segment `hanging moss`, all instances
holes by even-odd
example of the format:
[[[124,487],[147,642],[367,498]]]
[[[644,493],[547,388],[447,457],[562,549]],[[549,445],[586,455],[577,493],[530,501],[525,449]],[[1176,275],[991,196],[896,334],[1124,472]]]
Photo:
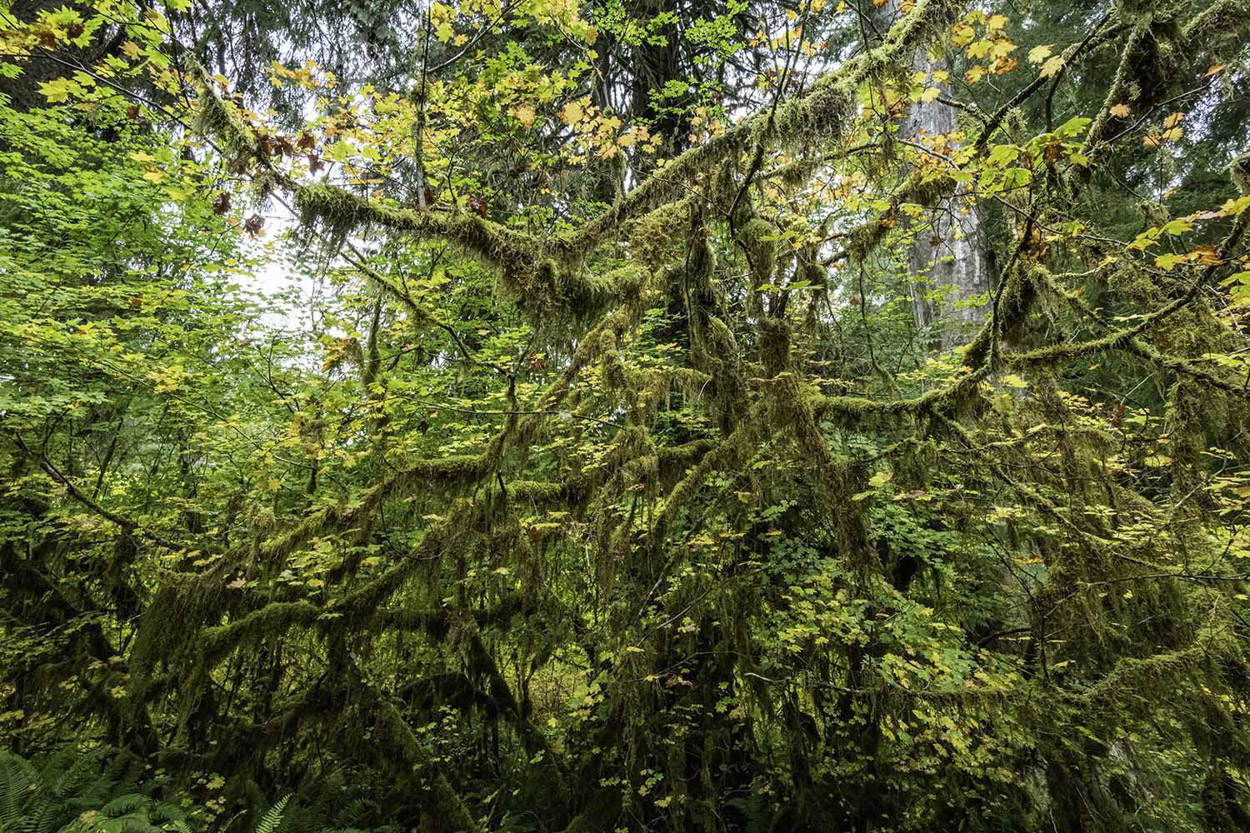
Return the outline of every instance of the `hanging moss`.
[[[667,203],[640,218],[634,223],[629,235],[631,257],[656,272],[671,258],[684,230],[689,224],[689,219],[695,204],[695,197],[692,195]]]
[[[804,97],[782,105],[778,109],[771,129],[784,146],[818,145],[840,136],[852,120],[854,109],[854,99],[838,84],[834,84],[835,77],[823,83],[819,83]]]
[[[1184,25],[1180,41],[1182,54],[1203,53],[1231,57],[1250,31],[1250,20],[1245,13],[1244,4],[1239,0],[1216,0]]]
[[[1234,159],[1229,168],[1230,177],[1237,188],[1244,195],[1250,195],[1250,153],[1244,153]]]
[[[252,162],[260,157],[257,140],[254,132],[215,92],[212,79],[194,60],[187,56],[190,66],[189,70],[197,96],[193,127],[200,134],[214,140],[230,161]]]
[[[750,267],[753,286],[757,287],[771,282],[776,265],[776,229],[772,224],[760,217],[753,217],[738,230],[737,238],[745,253]]]

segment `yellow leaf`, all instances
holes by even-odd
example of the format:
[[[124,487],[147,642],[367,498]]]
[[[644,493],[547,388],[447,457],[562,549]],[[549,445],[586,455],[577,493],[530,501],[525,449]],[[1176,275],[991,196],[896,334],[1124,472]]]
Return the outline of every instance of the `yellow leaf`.
[[[1211,66],[1205,73],[1205,77],[1210,77],[1220,72],[1225,68],[1225,64],[1221,63],[1216,64]]]
[[[1052,49],[1053,45],[1040,45],[1033,48],[1028,54],[1028,61],[1035,64],[1040,64],[1047,58],[1051,56]]]
[[[1057,74],[1064,66],[1064,62],[1062,56],[1053,56],[1046,61],[1043,65],[1040,72],[1042,77],[1051,77]]]
[[[564,122],[571,125],[581,121],[584,115],[584,111],[580,104],[573,102],[568,102],[561,111],[561,117]]]
[[[527,105],[523,105],[513,110],[513,115],[520,123],[526,127],[530,127],[534,124],[536,117],[536,112],[533,107]]]
[[[40,85],[40,91],[46,98],[48,103],[56,103],[68,101],[69,89],[66,79],[57,79],[50,82],[42,82]]]
[[[1163,254],[1155,258],[1155,265],[1160,268],[1166,271],[1171,271],[1179,263],[1185,261],[1182,256],[1171,254]]]
[[[1008,18],[1000,14],[994,14],[989,17],[986,23],[986,26],[989,31],[994,31],[1003,29],[1006,25],[1008,21]]]
[[[966,23],[958,23],[953,26],[951,30],[951,36],[952,44],[957,47],[964,47],[971,43],[975,37],[975,29]]]
[[[1131,109],[1129,105],[1125,103],[1120,103],[1110,108],[1109,113],[1116,118],[1126,118],[1131,114]]]
[[[1165,129],[1170,129],[1178,126],[1183,118],[1185,114],[1180,112],[1177,112],[1170,115],[1165,119],[1163,124]]]
[[[991,50],[991,56],[995,58],[1005,58],[1018,48],[1016,44],[1008,38],[1003,37],[994,41]]]
[[[131,59],[134,60],[138,58],[140,54],[140,47],[135,42],[127,40],[120,46],[124,54]]]

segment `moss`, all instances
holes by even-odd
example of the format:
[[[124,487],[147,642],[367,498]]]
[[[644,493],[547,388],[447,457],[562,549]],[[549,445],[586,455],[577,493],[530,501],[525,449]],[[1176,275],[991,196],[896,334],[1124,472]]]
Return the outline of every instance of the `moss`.
[[[1237,188],[1244,195],[1250,195],[1250,153],[1245,153],[1235,158],[1229,167],[1230,177]]]
[[[665,204],[640,218],[634,223],[629,233],[631,257],[652,270],[657,270],[674,254],[675,244],[685,228],[689,226],[689,218],[694,206],[695,197],[691,195]]]
[[[1176,0],[1116,0],[1116,5],[1122,19],[1133,20],[1148,16],[1161,16],[1166,17],[1175,16],[1179,9],[1180,5]]]
[[[211,138],[231,161],[253,161],[259,157],[258,145],[255,133],[213,89],[213,82],[198,65],[194,65],[191,71],[192,80],[197,96],[193,125],[193,129],[200,134]]]
[[[1217,0],[1183,26],[1180,40],[1182,52],[1186,54],[1202,53],[1224,55],[1226,50],[1230,58],[1243,43],[1246,36],[1250,31],[1250,15],[1246,15],[1244,0]]]
[[[850,233],[847,245],[848,256],[853,260],[863,260],[882,242],[890,231],[898,225],[901,205],[909,203],[933,207],[952,194],[956,183],[945,175],[935,175],[930,171],[914,172],[890,199],[889,205],[876,219],[858,226]]]
[[[771,283],[773,273],[776,266],[777,232],[773,224],[759,217],[753,217],[738,230],[737,238],[747,257],[750,267],[753,286],[757,287],[761,285]]]
[[[847,126],[859,86],[868,75],[901,62],[910,63],[913,52],[938,38],[963,10],[955,0],[920,0],[889,31],[883,45],[848,61],[816,81],[805,94],[788,99],[774,110],[762,111],[704,143],[684,152],[617,201],[603,215],[579,229],[562,235],[558,244],[572,251],[587,249],[613,233],[626,222],[643,215],[678,197],[685,197],[690,187],[702,188],[720,164],[738,154],[780,142],[797,144],[809,139],[824,140],[837,135]]]
[[[200,634],[199,641],[202,660],[210,670],[230,652],[243,644],[263,639],[278,639],[291,627],[312,625],[325,612],[322,608],[305,601],[275,602],[263,607],[240,620],[226,625],[204,629]]]
[[[766,375],[775,376],[790,367],[790,330],[785,321],[777,317],[765,315],[759,319],[759,351]]]
[[[807,144],[818,144],[840,136],[851,122],[854,111],[852,98],[837,82],[834,76],[817,85],[805,96],[783,104],[777,108],[775,118],[768,132],[776,136],[780,143],[787,146]]]
[[[811,286],[819,288],[826,288],[828,281],[828,268],[820,262],[819,250],[812,246],[803,249],[799,254],[795,280],[801,282],[805,282]]]
[[[363,198],[352,194],[342,188],[324,184],[316,184],[298,188],[294,195],[294,204],[301,222],[310,226],[322,226],[334,236],[341,237],[369,220],[377,210]]]

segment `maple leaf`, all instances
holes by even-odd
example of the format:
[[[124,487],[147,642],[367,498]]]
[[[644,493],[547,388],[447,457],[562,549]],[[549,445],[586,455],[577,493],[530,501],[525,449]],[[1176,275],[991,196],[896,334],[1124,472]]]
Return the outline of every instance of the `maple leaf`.
[[[1030,63],[1039,64],[1051,56],[1053,44],[1049,45],[1039,45],[1030,50],[1028,54],[1028,59]]]
[[[42,82],[40,85],[40,91],[46,98],[49,104],[64,102],[68,100],[70,90],[69,87],[70,82],[66,79],[58,79],[48,82]]]
[[[1179,255],[1171,254],[1163,254],[1155,258],[1155,265],[1167,271],[1171,271],[1177,264],[1184,261],[1184,257]]]
[[[1126,118],[1131,114],[1131,109],[1129,105],[1125,103],[1120,103],[1110,108],[1109,113],[1116,118]]]
[[[970,46],[967,50],[968,55],[973,58],[980,58],[988,55],[993,45],[991,41],[985,40],[980,40]]]
[[[1005,58],[1018,48],[1014,42],[1007,38],[1000,38],[993,43],[990,55],[995,58]]]
[[[1054,76],[1060,72],[1064,66],[1064,62],[1062,56],[1051,56],[1043,65],[1039,74],[1043,77],[1050,77]]]
[[[524,127],[532,127],[536,119],[536,110],[531,106],[527,105],[523,105],[513,110],[513,115]]]

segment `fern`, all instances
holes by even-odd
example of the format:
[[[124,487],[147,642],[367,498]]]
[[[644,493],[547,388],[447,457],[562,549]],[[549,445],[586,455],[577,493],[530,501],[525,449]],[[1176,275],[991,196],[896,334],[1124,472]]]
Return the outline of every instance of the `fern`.
[[[753,782],[745,801],[746,833],[768,833],[771,827],[768,820],[763,802],[763,795],[757,783]]]
[[[165,786],[161,780],[143,780],[144,765],[141,759],[126,751],[99,748],[91,750],[70,749],[44,756],[35,764],[9,753],[0,752],[0,833],[167,833],[170,829],[182,833],[192,833],[186,809],[175,801],[158,798]]]
[[[287,795],[280,799],[268,809],[262,817],[254,832],[255,833],[275,833],[282,821],[286,806],[291,796]]]
[[[6,752],[0,752],[0,832],[5,833],[16,829],[16,825],[23,814],[23,809],[38,786],[38,775],[33,766],[19,756]]]
[[[146,810],[152,801],[150,797],[140,794],[128,794],[114,798],[99,810],[102,814],[110,818],[120,818],[124,816],[135,814],[142,810]]]

